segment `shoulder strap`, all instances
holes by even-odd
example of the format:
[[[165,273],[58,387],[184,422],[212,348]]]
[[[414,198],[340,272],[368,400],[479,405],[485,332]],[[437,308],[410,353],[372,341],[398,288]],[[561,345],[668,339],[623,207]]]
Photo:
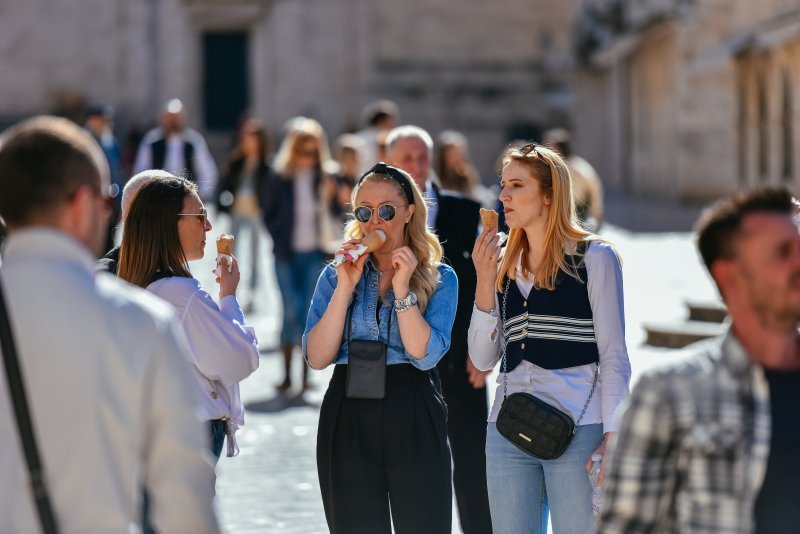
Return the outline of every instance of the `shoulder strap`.
[[[2,283],[0,283],[0,338],[9,392],[13,405],[21,442],[29,473],[30,482],[41,525],[45,534],[56,534],[58,530],[53,511],[48,495],[44,472],[35,438],[18,358],[16,352],[11,329],[10,319],[2,289]]]
[[[507,390],[507,359],[506,350],[507,341],[505,329],[506,315],[506,299],[509,289],[511,280],[507,277],[505,287],[503,294],[500,321],[501,319],[502,346],[502,362],[503,384],[503,397],[504,401],[508,397]],[[576,428],[580,424],[588,408],[596,388],[599,377],[599,361],[595,367],[592,387],[582,410],[578,418],[575,423]]]

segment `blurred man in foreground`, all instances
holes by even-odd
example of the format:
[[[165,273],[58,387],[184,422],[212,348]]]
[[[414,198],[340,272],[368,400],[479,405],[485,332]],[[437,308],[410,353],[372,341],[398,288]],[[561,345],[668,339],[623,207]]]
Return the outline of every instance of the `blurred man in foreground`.
[[[61,533],[140,531],[142,488],[150,495],[150,519],[159,532],[218,532],[212,505],[214,476],[207,454],[204,429],[194,412],[196,402],[187,361],[186,339],[180,334],[173,311],[167,304],[106,274],[95,275],[93,263],[102,245],[109,212],[109,170],[102,151],[87,133],[63,118],[37,117],[13,127],[0,137],[0,213],[10,229],[0,274],[34,432],[44,469],[43,477]],[[0,375],[0,422],[8,435],[0,452],[0,516],[9,532],[38,532],[36,508],[10,400],[5,372]]]
[[[794,221],[791,195],[784,189],[761,189],[742,193],[718,202],[705,213],[697,226],[699,251],[725,302],[731,321],[729,332],[719,338],[698,344],[692,356],[651,372],[641,379],[630,397],[606,480],[605,502],[598,531],[603,533],[630,532],[787,532],[795,530],[800,499],[800,419],[797,415],[800,397],[800,234]]]

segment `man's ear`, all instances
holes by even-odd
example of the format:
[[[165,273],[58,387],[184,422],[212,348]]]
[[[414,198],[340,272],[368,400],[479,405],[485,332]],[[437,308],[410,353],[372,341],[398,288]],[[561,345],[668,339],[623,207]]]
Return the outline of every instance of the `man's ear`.
[[[717,259],[711,266],[710,271],[711,275],[718,287],[724,300],[731,291],[736,290],[739,284],[739,271],[738,266],[734,260],[724,259]]]
[[[91,214],[92,210],[96,209],[94,205],[95,195],[90,185],[86,184],[79,187],[68,201],[61,215],[62,228],[83,242],[94,233],[91,225],[95,224],[95,218]]]

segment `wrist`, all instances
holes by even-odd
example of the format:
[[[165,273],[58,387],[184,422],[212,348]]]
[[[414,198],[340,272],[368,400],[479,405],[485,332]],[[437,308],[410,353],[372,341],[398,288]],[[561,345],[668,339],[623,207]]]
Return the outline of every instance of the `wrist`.
[[[393,288],[394,294],[396,299],[402,299],[407,298],[410,292],[410,288],[409,288],[408,284],[400,284],[394,285],[393,283]]]

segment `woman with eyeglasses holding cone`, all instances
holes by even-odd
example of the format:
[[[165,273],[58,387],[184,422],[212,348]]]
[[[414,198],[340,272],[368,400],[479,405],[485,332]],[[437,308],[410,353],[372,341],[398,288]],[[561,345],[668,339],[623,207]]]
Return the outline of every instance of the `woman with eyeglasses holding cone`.
[[[615,250],[608,242],[582,229],[576,218],[569,172],[562,157],[548,148],[531,144],[504,152],[500,196],[511,235],[502,250],[496,228],[485,228],[477,240],[472,254],[477,273],[477,291],[468,337],[470,357],[478,369],[487,370],[502,363],[494,405],[489,417],[486,448],[488,492],[494,534],[546,533],[549,511],[555,533],[584,533],[592,530],[592,487],[588,474],[593,456],[602,455],[609,438],[616,430],[613,413],[627,395],[630,369],[624,335],[624,315],[621,268]],[[556,410],[574,424],[575,433],[566,432],[566,449],[548,451],[552,430],[508,406],[531,407],[527,396],[513,394],[529,394],[545,404],[547,414]],[[606,460],[603,456],[599,484],[604,477]]]
[[[236,296],[239,279],[238,265],[234,257],[229,269],[224,265],[219,266],[219,306],[191,273],[187,262],[203,259],[207,233],[212,229],[205,209],[194,184],[185,179],[172,176],[157,178],[143,186],[133,201],[125,223],[120,251],[118,277],[146,289],[172,305],[176,311],[189,343],[192,373],[198,386],[200,416],[207,420],[211,450],[218,459],[227,437],[227,457],[238,454],[235,431],[244,424],[244,411],[239,392],[239,382],[249,376],[258,367],[259,355],[255,330],[247,324]]]
[[[338,260],[326,266],[317,283],[303,339],[303,352],[311,368],[322,369],[332,364],[336,366],[321,408],[317,447],[317,463],[324,507],[329,528],[334,533],[380,533],[420,533],[451,533],[452,498],[450,472],[451,458],[447,442],[446,409],[434,367],[449,347],[457,296],[457,279],[452,269],[441,262],[442,249],[435,235],[428,231],[426,202],[409,174],[381,162],[358,179],[352,197],[354,219],[345,227],[348,240],[337,253]],[[362,242],[370,241],[377,231],[383,232],[384,244],[371,252],[363,253]]]

